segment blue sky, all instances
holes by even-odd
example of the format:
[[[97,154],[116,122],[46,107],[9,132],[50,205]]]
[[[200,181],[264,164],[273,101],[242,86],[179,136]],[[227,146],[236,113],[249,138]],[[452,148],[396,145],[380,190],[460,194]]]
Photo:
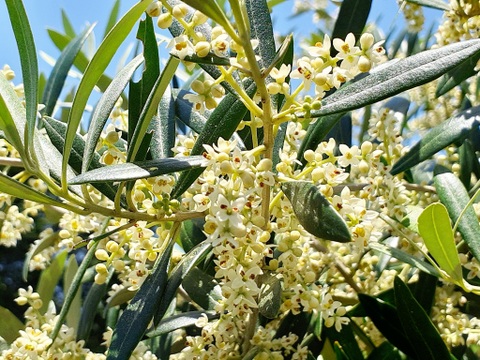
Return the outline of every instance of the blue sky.
[[[64,9],[68,15],[76,31],[81,31],[87,23],[98,22],[94,31],[97,35],[97,44],[104,31],[109,14],[114,2],[103,0],[84,0],[80,1],[70,0],[23,0],[31,23],[37,48],[52,56],[58,56],[59,52],[49,39],[46,29],[51,28],[62,31],[61,14],[60,9]],[[0,0],[0,44],[2,51],[0,55],[0,68],[5,64],[9,64],[19,76],[21,71],[15,42],[8,18],[5,2]],[[403,28],[403,16],[398,13],[398,7],[395,0],[374,0],[369,20],[374,21],[380,18],[380,26],[387,31],[392,28]],[[301,32],[310,32],[312,28],[310,15],[304,15],[296,20],[287,20],[292,11],[293,0],[288,0],[274,10],[276,30],[282,33],[290,30],[294,27],[298,27]],[[441,12],[436,10],[427,10],[427,25],[441,16]],[[120,14],[125,13],[135,2],[134,0],[122,0]],[[39,64],[40,70],[48,73],[52,67],[39,57]],[[133,42],[134,34],[130,35],[129,42]]]

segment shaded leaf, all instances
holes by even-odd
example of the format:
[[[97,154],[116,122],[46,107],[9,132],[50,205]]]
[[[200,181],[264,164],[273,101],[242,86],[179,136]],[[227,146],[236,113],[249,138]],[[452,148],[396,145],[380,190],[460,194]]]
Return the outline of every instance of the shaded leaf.
[[[341,5],[331,38],[336,38],[345,39],[348,33],[354,33],[355,39],[359,39],[365,27],[369,13],[371,8],[372,0],[344,0]],[[332,51],[337,51],[333,48],[332,46]]]
[[[418,228],[421,235],[428,250],[443,271],[456,280],[462,281],[462,273],[461,266],[449,217],[447,210],[443,204],[436,203],[428,205],[418,219]]]
[[[51,205],[58,206],[59,202],[40,192],[26,185],[15,180],[0,172],[0,191],[13,196],[24,200],[28,200],[42,204],[46,204]]]
[[[167,272],[174,243],[172,240],[169,245],[157,260],[153,269],[120,317],[118,321],[113,334],[111,344],[107,356],[107,360],[116,359],[129,359],[133,351],[143,336],[159,305],[167,282]]]
[[[369,355],[367,359],[368,360],[401,360],[402,358],[399,353],[397,349],[390,343],[386,341],[379,346],[374,349]]]
[[[181,226],[180,233],[180,242],[184,251],[188,252],[194,247],[205,240],[206,236],[203,229],[205,222],[204,218],[196,218],[184,221],[183,221]]]
[[[67,77],[75,58],[81,49],[85,41],[92,31],[95,25],[92,25],[87,28],[67,45],[58,58],[51,72],[45,87],[43,95],[42,102],[45,106],[42,112],[46,115],[51,116],[58,99],[62,91]]]
[[[480,105],[462,112],[437,126],[429,131],[426,135],[395,163],[391,171],[390,171],[393,176],[412,167],[427,159],[439,151],[455,142],[460,142],[468,136],[472,129],[479,126],[480,122]]]
[[[373,242],[369,244],[370,248],[374,250],[393,257],[403,262],[411,265],[415,267],[424,272],[433,276],[439,277],[440,275],[436,269],[431,265],[415,257],[414,256],[394,247],[384,245],[380,243],[375,243]]]
[[[0,317],[2,320],[2,326],[0,326],[0,336],[9,344],[15,341],[15,340],[19,335],[19,330],[24,330],[25,326],[22,321],[17,318],[9,309],[0,306]]]
[[[200,167],[204,164],[205,159],[201,156],[187,156],[189,157],[166,158],[162,159],[148,160],[130,163],[125,163],[107,166],[89,171],[79,175],[70,180],[70,184],[77,184],[101,182],[116,182],[141,179],[181,171],[187,170]]]
[[[78,323],[77,336],[77,341],[82,340],[88,339],[91,329],[95,321],[95,317],[98,311],[99,305],[103,298],[107,293],[108,287],[108,283],[106,282],[102,284],[93,283],[85,299],[81,310],[80,319]]]
[[[193,268],[187,275],[182,286],[192,300],[206,310],[213,310],[218,303],[218,301],[222,299],[222,294],[221,289],[215,278],[209,275],[197,268]]]
[[[415,352],[404,332],[397,309],[392,305],[374,297],[366,294],[358,294],[359,300],[367,315],[372,321],[378,329],[387,340],[406,354],[410,356],[414,355]]]
[[[27,282],[28,275],[30,262],[32,258],[43,250],[53,245],[59,238],[58,232],[54,232],[46,237],[44,237],[40,240],[35,241],[34,245],[30,248],[26,255],[23,267],[22,276],[24,282]]]
[[[445,206],[452,221],[456,223],[464,209],[470,200],[470,198],[467,191],[458,177],[445,168],[437,167],[435,170],[434,182],[437,193],[440,200]],[[474,208],[470,205],[462,216],[458,224],[458,229],[461,234],[463,239],[468,246],[470,251],[477,260],[480,261],[480,225],[476,214]],[[451,251],[447,249],[446,251]]]
[[[211,115],[211,111],[206,110],[203,115],[193,109],[193,104],[187,100],[184,99],[184,95],[189,93],[182,90],[177,95],[175,98],[175,112],[177,119],[187,126],[195,132],[199,134],[202,132],[207,120]]]
[[[323,330],[330,341],[334,344],[338,342],[345,356],[350,359],[363,359],[363,356],[356,339],[351,325],[342,325],[341,331],[337,331],[334,327],[328,327],[324,326]]]
[[[197,245],[186,254],[182,258],[171,272],[166,286],[161,298],[161,301],[155,314],[154,319],[154,324],[158,324],[165,314],[165,313],[176,294],[178,289],[188,274],[206,255],[211,249],[211,243],[204,242]]]
[[[416,355],[416,358],[424,360],[433,359],[450,359],[451,357],[446,345],[432,322],[421,306],[415,299],[409,289],[399,277],[395,277],[394,284],[396,304],[398,313],[401,314],[400,319],[405,335],[410,343],[412,348]]]
[[[210,65],[223,66],[230,66],[230,59],[226,57],[220,57],[216,55],[213,53],[209,53],[209,54],[203,57],[199,57],[198,55],[194,54],[185,56],[182,60],[193,63],[200,64]],[[173,56],[177,57],[178,58],[174,53]]]
[[[39,280],[37,284],[36,290],[40,295],[41,300],[42,298],[42,307],[39,311],[43,314],[47,310],[48,304],[53,297],[54,292],[55,288],[62,276],[65,262],[67,258],[68,253],[64,250],[56,254],[55,258],[51,262],[49,266],[41,273]]]
[[[310,182],[304,181],[296,181],[294,182],[286,182],[282,184],[282,190],[290,201],[295,214],[301,225],[311,234],[324,239],[341,242],[347,242],[351,241],[351,236],[348,227],[343,219],[318,189],[317,187]]]
[[[437,78],[480,51],[480,40],[476,39],[456,43],[432,50],[428,50],[400,60],[392,60],[374,69],[370,74],[355,82],[347,84],[331,95],[322,100],[322,107],[318,110],[310,112],[312,117],[317,117],[357,109],[361,107],[384,99],[433,80]]]

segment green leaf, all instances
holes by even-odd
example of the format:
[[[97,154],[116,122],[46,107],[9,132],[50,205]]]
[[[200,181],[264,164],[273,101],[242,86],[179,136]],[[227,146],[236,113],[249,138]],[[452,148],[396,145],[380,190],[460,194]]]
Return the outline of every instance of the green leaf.
[[[73,298],[67,314],[66,315],[66,322],[68,326],[76,331],[79,324],[79,320],[80,318],[82,305],[81,300],[81,292],[77,291],[75,296]],[[78,270],[78,266],[75,255],[71,254],[68,259],[65,268],[63,282],[63,288],[66,294],[69,292],[71,286],[74,286],[74,278]]]
[[[437,287],[438,281],[438,277],[436,277],[424,272],[420,272],[418,275],[418,280],[411,288],[413,294],[415,298],[425,311],[428,314],[430,314],[435,298],[435,294]]]
[[[437,98],[443,95],[452,89],[460,84],[465,80],[477,74],[478,70],[474,70],[477,63],[480,58],[480,54],[476,54],[476,55],[469,58],[443,76],[438,83],[435,95]]]
[[[160,73],[160,66],[157,41],[154,31],[152,18],[148,15],[145,20],[140,21],[136,36],[143,44],[143,56],[145,60],[141,78],[136,82],[131,79],[128,94],[129,94],[128,113],[128,125],[127,132],[129,136],[128,140],[130,141],[141,115],[142,109],[145,105],[151,92],[155,85]]]
[[[80,51],[85,41],[92,31],[95,25],[92,25],[87,28],[69,43],[62,52],[62,53],[56,62],[47,81],[43,95],[42,102],[45,106],[44,110],[42,112],[46,115],[51,116],[57,101],[63,89],[64,84],[75,58]]]
[[[280,307],[282,303],[282,287],[281,282],[279,278],[270,274],[266,274],[261,277],[261,284],[262,284],[259,297],[258,306],[260,314],[269,319],[274,319],[277,317]]]
[[[0,328],[0,336],[9,344],[15,341],[15,340],[19,335],[19,331],[24,329],[25,327],[22,321],[17,318],[9,309],[0,306],[0,317],[2,320],[2,325]]]
[[[372,296],[365,294],[358,294],[359,300],[367,315],[386,339],[395,346],[407,355],[411,356],[415,354],[415,352],[410,343],[403,329],[400,319],[399,313],[394,306]]]
[[[92,119],[89,126],[85,143],[85,149],[83,154],[82,167],[81,172],[84,173],[90,168],[90,164],[94,156],[96,147],[102,131],[117,101],[136,70],[144,60],[142,53],[130,61],[126,66],[122,68],[112,81],[100,99],[92,115]]]
[[[155,330],[149,332],[145,335],[150,338],[155,337],[172,332],[172,331],[191,326],[195,325],[198,319],[199,319],[206,315],[209,320],[215,319],[219,318],[219,315],[213,312],[197,311],[189,311],[169,317],[159,322],[159,323],[155,328]]]
[[[187,100],[184,99],[184,95],[189,93],[187,91],[181,90],[175,97],[175,112],[177,119],[187,126],[195,132],[199,134],[203,131],[208,118],[210,118],[212,112],[207,110],[202,114],[201,114],[193,108],[193,104]]]
[[[153,133],[150,147],[150,151],[153,159],[173,157],[174,155],[172,148],[175,146],[175,105],[170,86],[168,86],[163,95],[158,106],[157,116],[154,116],[150,124],[150,129]]]
[[[442,0],[405,0],[408,2],[419,5],[441,10],[448,11],[450,10],[450,5],[444,1]]]
[[[456,43],[432,50],[428,50],[400,60],[392,60],[376,68],[368,75],[358,81],[347,84],[331,95],[322,100],[322,107],[316,111],[312,111],[311,116],[316,117],[353,110],[371,104],[433,80],[457,66],[470,57],[476,55],[480,50],[480,40],[476,39]]]
[[[187,170],[200,167],[204,164],[205,159],[201,156],[187,156],[189,157],[168,158],[142,161],[130,163],[125,163],[107,166],[89,171],[79,175],[70,180],[69,184],[77,184],[103,182],[115,182],[141,179],[181,171]]]
[[[127,153],[127,161],[131,161],[136,159],[137,154],[141,147],[142,143],[141,139],[144,137],[150,122],[154,115],[158,111],[158,106],[162,97],[169,85],[169,83],[173,77],[180,61],[171,56],[170,57],[162,72],[156,81],[142,109],[141,113],[130,141],[130,146]]]
[[[320,117],[316,122],[308,127],[307,131],[298,151],[297,159],[304,165],[307,163],[303,156],[306,150],[315,150],[318,145],[325,139],[325,137],[329,132],[337,123],[343,115],[343,113],[339,113]],[[300,168],[299,163],[294,166]]]
[[[120,0],[116,0],[113,6],[108,19],[105,29],[103,38],[105,38],[116,23],[118,19],[120,7]]]
[[[465,188],[460,180],[455,175],[444,168],[438,167],[435,170],[434,183],[439,199],[446,208],[450,217],[455,224],[464,210],[464,208],[469,204],[470,198]],[[458,227],[463,239],[468,246],[470,251],[477,260],[480,261],[480,225],[475,211],[470,204],[465,211],[458,223]]]
[[[455,280],[462,281],[462,271],[457,249],[456,248],[453,232],[450,223],[450,219],[447,210],[443,204],[437,203],[433,203],[425,209],[418,219],[418,226],[419,232],[423,239],[428,250],[438,264],[440,268]]]
[[[93,283],[85,299],[81,310],[80,319],[78,323],[77,336],[77,340],[88,340],[91,329],[95,321],[95,317],[98,311],[100,303],[107,292],[108,288],[108,283],[106,282],[102,284]]]
[[[396,305],[399,316],[405,335],[410,343],[412,348],[416,354],[416,358],[424,360],[433,359],[450,359],[451,357],[446,345],[432,322],[421,306],[415,299],[409,289],[399,277],[395,277],[394,282],[395,295]]]
[[[336,38],[345,39],[348,33],[354,33],[355,39],[359,39],[365,27],[369,13],[371,8],[372,0],[344,0],[341,5],[340,9],[334,28],[332,35],[332,39]]]
[[[44,117],[43,120],[46,131],[53,145],[59,151],[63,151],[65,137],[67,126],[66,124],[49,117]],[[82,159],[84,154],[85,144],[84,139],[80,135],[76,134],[74,139],[69,161],[69,164],[77,174],[80,172],[82,167]],[[116,192],[116,187],[111,184],[100,183],[93,186],[110,199],[114,200]],[[91,169],[104,168],[104,165],[100,163],[100,156],[96,153],[92,155],[92,160],[89,164]]]
[[[224,98],[218,105],[212,113],[207,122],[203,130],[199,135],[191,152],[191,155],[200,155],[204,150],[203,144],[211,145],[217,142],[218,138],[230,139],[241,121],[246,114],[247,110],[242,101],[233,94],[229,93]],[[172,192],[172,197],[175,198],[184,193],[188,188],[200,175],[204,169],[195,169],[181,174]],[[255,84],[249,79],[244,85],[249,96],[253,96],[256,90]]]
[[[431,156],[453,143],[461,141],[467,137],[472,130],[480,125],[480,106],[471,108],[456,115],[432,129],[416,144],[403,156],[396,162],[390,172],[395,175],[412,167],[431,157]]]
[[[139,342],[142,338],[156,311],[161,301],[167,282],[167,273],[174,242],[171,240],[164,252],[159,256],[151,273],[146,279],[118,320],[116,327],[113,334],[111,344],[108,351],[107,360],[118,359],[128,359]]]
[[[3,133],[3,135],[6,139],[20,154],[20,159],[25,159],[24,140],[23,136],[25,127],[26,126],[25,119],[26,116],[25,109],[22,105],[20,100],[14,91],[12,86],[9,81],[8,82],[2,72],[0,74],[0,129]]]
[[[8,9],[10,20],[20,55],[20,59],[24,89],[26,121],[25,134],[25,143],[26,149],[30,148],[27,154],[35,160],[35,152],[33,147],[34,131],[36,126],[38,93],[38,81],[39,77],[38,70],[38,64],[35,44],[29,21],[22,1],[14,0],[5,0]]]
[[[378,243],[371,242],[369,245],[370,249],[377,251],[395,258],[416,268],[424,272],[433,276],[439,277],[440,275],[438,271],[431,265],[417,258],[412,255],[405,252],[397,248]]]
[[[182,247],[185,252],[189,252],[191,249],[205,240],[206,236],[203,229],[205,222],[204,218],[196,218],[188,220],[182,222],[180,233],[180,242]]]
[[[64,301],[53,330],[50,336],[53,341],[55,340],[65,320],[69,315],[72,304],[78,309],[72,310],[78,313],[70,316],[74,317],[73,321],[79,321],[75,318],[80,315],[80,304],[78,304],[78,297],[77,293],[80,288],[83,278],[93,258],[99,242],[92,239],[94,242],[87,252],[80,265],[70,276],[70,285],[66,291]],[[102,224],[104,229],[109,219]],[[101,234],[97,239],[102,238]]]
[[[170,304],[176,295],[178,289],[188,274],[207,254],[211,249],[211,243],[204,242],[197,245],[186,254],[185,254],[180,261],[171,272],[167,284],[163,293],[162,294],[160,303],[154,317],[154,324],[158,324],[165,314]]]
[[[59,50],[63,51],[67,45],[71,42],[72,38],[51,29],[48,29],[47,31],[52,41]],[[80,72],[84,73],[90,61],[83,51],[80,51],[74,61],[74,65]],[[101,74],[98,80],[96,85],[101,91],[105,91],[105,90],[111,82],[112,80],[110,77],[104,74]],[[128,104],[126,97],[123,97],[124,102],[123,104]]]
[[[229,66],[230,66],[230,59],[225,57],[220,57],[212,53],[207,54],[209,55],[203,57],[199,57],[199,56],[194,54],[185,56],[182,60],[198,64],[210,65]],[[174,55],[176,58],[178,58],[178,56]]]
[[[334,345],[337,341],[345,355],[350,359],[362,359],[363,357],[362,353],[360,349],[352,329],[352,325],[343,325],[340,332],[336,331],[335,327],[324,327],[323,330],[330,341],[331,341]]]
[[[199,11],[211,19],[219,25],[221,25],[228,32],[230,36],[232,36],[231,32],[234,31],[231,24],[230,20],[226,16],[222,8],[217,4],[216,0],[205,1],[203,0],[183,0],[183,2],[189,5],[195,9]]]
[[[26,185],[15,180],[0,172],[0,191],[21,199],[28,200],[42,204],[46,204],[51,205],[58,206],[59,202],[40,192]]]
[[[72,38],[76,37],[75,29],[74,28],[71,22],[68,17],[68,16],[64,9],[61,9],[62,22],[64,30],[66,35]]]
[[[53,232],[53,233],[45,237],[40,240],[35,241],[33,245],[27,253],[23,266],[22,277],[24,282],[27,282],[28,275],[30,262],[33,257],[45,249],[53,245],[59,238],[58,232]]]
[[[259,44],[255,51],[260,57],[259,63],[261,68],[268,67],[274,60],[276,55],[275,40],[271,18],[270,11],[265,0],[247,0],[245,2],[249,19],[251,32],[251,38],[259,40]]]
[[[90,62],[81,80],[74,98],[69,116],[62,163],[62,184],[65,188],[67,183],[66,169],[76,133],[89,97],[93,89],[110,62],[113,56],[132,28],[151,2],[148,0],[142,0],[134,5],[118,22],[103,41]]]
[[[313,235],[323,239],[341,242],[351,242],[351,236],[348,227],[343,219],[318,189],[317,187],[310,182],[304,181],[296,181],[294,182],[286,182],[282,184],[282,190],[290,201],[295,214],[299,222],[307,231]]]
[[[374,349],[369,355],[367,359],[368,360],[401,360],[402,358],[399,353],[397,349],[391,344],[390,343],[385,341],[379,346]]]
[[[42,308],[39,310],[42,314],[46,312],[49,303],[53,296],[54,291],[56,286],[61,278],[67,256],[69,256],[65,250],[58,253],[47,268],[43,270],[41,274],[35,291],[39,293],[43,303]]]
[[[182,286],[192,300],[206,310],[213,310],[218,303],[222,298],[222,291],[215,278],[208,274],[197,268],[193,268],[187,275],[184,280]]]

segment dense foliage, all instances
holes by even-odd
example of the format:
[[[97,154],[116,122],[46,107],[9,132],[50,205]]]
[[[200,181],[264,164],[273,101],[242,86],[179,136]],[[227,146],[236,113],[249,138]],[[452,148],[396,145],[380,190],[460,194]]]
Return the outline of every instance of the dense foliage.
[[[320,27],[307,40],[286,34],[275,36],[271,17],[280,1],[254,0],[144,0],[136,2],[128,12],[119,17],[119,2],[114,3],[106,34],[91,58],[83,51],[94,26],[77,33],[63,13],[64,32],[49,30],[50,38],[62,52],[48,77],[38,73],[37,52],[22,0],[5,0],[20,53],[23,84],[19,84],[8,64],[0,72],[0,271],[2,359],[477,359],[480,355],[480,208],[476,198],[480,190],[480,102],[477,75],[480,52],[480,5],[474,0],[398,0],[409,27],[404,33],[386,36],[373,24],[367,24],[372,0],[314,1],[296,1],[294,13],[313,12]],[[136,29],[138,49],[116,75],[110,78],[105,71],[130,32]],[[422,6],[431,6],[444,14],[437,29],[422,37]],[[81,81],[71,90],[67,88],[69,70],[81,72]],[[163,28],[168,30],[167,52],[158,50],[165,45]]]

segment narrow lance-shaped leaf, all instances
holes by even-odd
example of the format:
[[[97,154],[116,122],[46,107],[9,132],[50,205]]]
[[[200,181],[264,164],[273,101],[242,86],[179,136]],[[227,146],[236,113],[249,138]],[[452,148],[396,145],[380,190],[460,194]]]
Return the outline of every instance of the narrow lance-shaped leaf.
[[[461,214],[464,210],[470,200],[468,193],[459,178],[444,168],[439,167],[435,169],[434,183],[440,200],[445,206],[453,222],[457,222]],[[463,239],[468,246],[470,251],[477,260],[480,261],[480,225],[475,211],[471,205],[465,210],[465,212],[458,223],[458,227]]]
[[[174,155],[172,148],[175,146],[175,105],[170,86],[168,86],[165,91],[158,105],[157,115],[153,117],[149,128],[153,133],[150,147],[150,151],[154,159],[173,157]]]
[[[259,40],[259,45],[255,50],[259,53],[260,58],[259,62],[261,67],[268,67],[273,61],[276,54],[274,33],[271,18],[270,12],[268,8],[266,0],[247,0],[246,3],[247,11],[249,18],[251,30],[251,38]]]
[[[416,301],[408,287],[399,277],[395,277],[394,281],[395,299],[397,309],[404,332],[412,347],[416,354],[415,358],[424,360],[451,359],[451,356],[446,345],[429,317],[425,312],[420,304]]]
[[[116,182],[141,179],[181,171],[187,170],[200,167],[205,164],[205,159],[201,156],[187,156],[189,157],[169,158],[150,160],[106,166],[101,168],[95,169],[79,175],[70,180],[69,184],[77,184],[101,182]]]
[[[350,111],[381,100],[433,80],[445,73],[480,51],[480,40],[476,39],[456,43],[432,50],[428,50],[400,60],[392,60],[382,65],[360,80],[342,87],[338,91],[322,100],[322,107],[318,110],[312,111],[311,116],[317,117],[329,114]]]
[[[459,142],[466,138],[471,131],[480,124],[480,106],[478,106],[464,111],[444,122],[432,129],[416,144],[403,156],[395,163],[390,173],[395,175],[416,165],[429,158],[437,152],[442,150],[453,143]]]
[[[99,48],[90,62],[81,80],[71,108],[68,121],[68,126],[65,141],[64,153],[62,164],[62,186],[66,189],[67,183],[67,167],[70,153],[76,132],[80,123],[83,113],[89,97],[96,83],[107,67],[113,56],[132,28],[151,2],[147,0],[142,0],[134,5],[122,18],[108,34],[101,44]]]
[[[167,272],[174,241],[170,240],[170,242],[165,250],[159,257],[151,273],[146,279],[119,319],[113,334],[111,343],[106,360],[121,359],[128,359],[144,334],[161,300],[167,281]]]
[[[341,242],[347,242],[351,241],[351,236],[348,227],[343,219],[318,189],[317,187],[310,182],[304,181],[296,181],[294,182],[287,182],[282,184],[282,190],[290,201],[295,214],[301,225],[311,234],[324,239]]]
[[[82,167],[82,173],[87,171],[93,158],[98,140],[105,125],[115,104],[133,75],[135,71],[143,61],[143,55],[139,54],[126,65],[114,78],[100,99],[93,113],[85,142],[85,149],[83,154]]]
[[[206,315],[209,320],[215,319],[220,316],[214,312],[196,311],[189,311],[191,312],[186,312],[169,317],[162,321],[156,326],[154,330],[147,333],[146,336],[150,338],[166,334],[175,330],[195,325],[198,320]]]
[[[158,109],[158,105],[169,84],[175,73],[175,72],[180,62],[181,61],[173,57],[170,57],[162,72],[155,83],[149,96],[143,108],[133,134],[130,140],[131,145],[128,150],[127,157],[127,161],[131,161],[136,159],[137,154],[140,149],[142,144],[141,140],[144,136],[152,118]]]
[[[50,116],[52,115],[55,105],[63,89],[64,84],[75,58],[81,49],[85,41],[92,31],[95,25],[94,24],[87,28],[69,43],[57,60],[47,81],[43,95],[42,102],[45,106],[43,110],[43,114]]]
[[[30,157],[36,158],[33,146],[34,132],[36,124],[37,112],[38,90],[38,81],[39,77],[38,70],[38,64],[35,44],[29,21],[22,1],[14,0],[5,0],[9,14],[10,20],[19,50],[23,81],[24,88],[25,106],[26,115],[25,142],[26,149],[30,148],[27,152]]]
[[[480,54],[476,54],[459,65],[450,71],[442,77],[437,87],[435,95],[437,97],[441,96],[460,84],[465,80],[478,73],[478,70],[475,70],[477,62],[480,58]]]
[[[341,5],[340,9],[334,28],[332,35],[332,39],[337,38],[345,39],[348,33],[353,33],[356,39],[358,40],[364,29],[371,9],[372,0],[344,0]],[[332,51],[335,51],[332,46]]]
[[[0,306],[0,317],[2,320],[2,325],[0,328],[0,337],[2,338],[9,344],[13,343],[17,339],[19,330],[23,330],[25,326],[22,321],[15,316],[9,309]]]
[[[418,219],[418,228],[421,235],[428,250],[438,264],[440,268],[455,280],[462,281],[462,270],[458,254],[455,243],[453,232],[450,223],[450,219],[447,210],[444,205],[437,203],[433,203],[425,209]]]
[[[58,206],[60,203],[54,199],[51,198],[43,193],[39,192],[28,186],[15,180],[0,172],[0,191],[21,199],[27,200],[43,204]]]
[[[408,2],[419,5],[429,7],[436,9],[443,10],[447,11],[450,10],[450,5],[443,0],[405,0]]]
[[[113,28],[117,21],[119,13],[120,7],[120,0],[116,0],[113,6],[108,19],[107,24],[105,28],[104,35],[103,37],[105,38],[110,30]]]

